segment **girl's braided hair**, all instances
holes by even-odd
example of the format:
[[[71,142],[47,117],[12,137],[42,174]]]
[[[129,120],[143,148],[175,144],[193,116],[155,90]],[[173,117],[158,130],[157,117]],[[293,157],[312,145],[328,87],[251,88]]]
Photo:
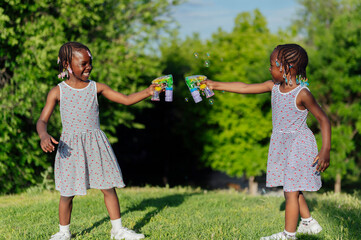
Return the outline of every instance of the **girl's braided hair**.
[[[307,78],[306,73],[306,68],[308,64],[308,56],[306,51],[300,46],[296,44],[285,44],[283,45],[278,45],[275,49],[275,51],[279,52],[277,54],[277,59],[279,62],[284,68],[286,75],[290,72],[290,67],[294,68],[296,71],[296,76],[302,75],[300,76],[303,80]]]
[[[66,69],[67,65],[66,66],[67,62],[70,67],[72,61],[73,49],[74,51],[76,50],[83,49],[87,50],[90,55],[91,53],[89,49],[89,48],[81,43],[77,42],[68,42],[64,44],[60,48],[58,57],[59,69],[59,73],[63,72]]]

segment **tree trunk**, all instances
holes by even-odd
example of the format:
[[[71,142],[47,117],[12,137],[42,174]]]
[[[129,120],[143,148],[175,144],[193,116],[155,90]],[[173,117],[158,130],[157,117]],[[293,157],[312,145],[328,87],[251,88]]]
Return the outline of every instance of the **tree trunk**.
[[[334,192],[337,193],[341,193],[341,174],[339,173],[336,174],[336,179],[334,187]]]
[[[249,179],[249,194],[253,196],[257,195],[258,188],[258,184],[259,183],[255,182],[255,177],[253,176],[252,175]]]

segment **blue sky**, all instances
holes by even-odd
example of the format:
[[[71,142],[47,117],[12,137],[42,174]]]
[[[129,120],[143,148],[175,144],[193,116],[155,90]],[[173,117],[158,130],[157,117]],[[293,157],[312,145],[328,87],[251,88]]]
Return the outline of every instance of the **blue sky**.
[[[212,33],[216,32],[219,27],[228,32],[229,32],[233,29],[235,17],[240,13],[246,11],[252,11],[257,8],[261,11],[262,14],[266,17],[269,29],[273,32],[277,32],[278,29],[286,27],[290,25],[290,21],[295,18],[296,11],[299,7],[297,0],[188,0],[187,2],[178,6],[173,9],[173,15],[180,24],[180,35],[185,37],[185,36],[190,35],[194,32],[199,32],[201,39],[206,39],[211,37]]]

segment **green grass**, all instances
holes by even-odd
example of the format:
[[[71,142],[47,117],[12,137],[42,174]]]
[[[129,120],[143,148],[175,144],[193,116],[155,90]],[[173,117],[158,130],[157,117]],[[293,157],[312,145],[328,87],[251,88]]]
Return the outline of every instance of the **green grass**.
[[[117,190],[122,211],[122,221],[125,226],[145,234],[147,239],[204,239],[208,240],[229,239],[256,239],[284,230],[284,197],[258,196],[254,197],[233,191],[208,191],[183,187],[171,188],[143,187],[145,188],[128,188]],[[59,193],[50,191],[36,192],[0,197],[0,239],[47,239],[58,230],[58,207]],[[352,195],[316,194],[305,194],[313,217],[317,219],[324,229],[321,233],[315,236],[298,235],[298,239],[341,239],[361,239],[361,197],[357,193]],[[78,197],[74,198],[71,228],[74,239],[110,239],[110,231],[111,227],[103,199],[102,193],[98,190],[89,190],[87,196]]]

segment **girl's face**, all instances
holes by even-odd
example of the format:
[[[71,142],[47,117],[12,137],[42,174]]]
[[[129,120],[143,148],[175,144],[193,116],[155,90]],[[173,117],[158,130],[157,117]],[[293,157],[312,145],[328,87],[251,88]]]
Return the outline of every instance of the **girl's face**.
[[[79,80],[83,81],[87,81],[92,70],[92,60],[88,53],[88,51],[84,49],[80,49],[78,50],[73,52],[73,56],[71,64],[71,68],[73,72],[73,76]]]
[[[284,81],[283,76],[284,70],[280,71],[280,66],[279,68],[276,64],[277,54],[279,52],[273,51],[270,57],[270,66],[269,70],[272,76],[272,80],[276,83],[282,83]]]

